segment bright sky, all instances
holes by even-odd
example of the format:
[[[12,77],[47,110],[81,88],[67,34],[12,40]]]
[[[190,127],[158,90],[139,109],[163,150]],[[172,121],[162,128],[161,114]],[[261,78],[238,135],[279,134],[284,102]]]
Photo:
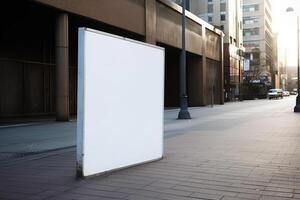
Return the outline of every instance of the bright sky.
[[[297,64],[297,45],[296,41],[297,41],[296,35],[297,31],[296,26],[297,23],[296,18],[296,14],[300,15],[300,0],[270,0],[271,4],[272,4],[273,16],[273,31],[279,33],[279,45],[281,45],[281,52],[282,56],[286,55],[286,62],[288,66],[296,66]],[[290,7],[294,8],[295,12],[291,12],[287,13],[286,10],[289,6]]]
[[[286,15],[286,10],[288,7],[292,7],[298,13],[300,13],[300,0],[270,0],[271,6],[272,4],[273,16],[273,26],[275,30],[278,30],[281,25],[284,24],[285,24],[285,20],[283,18],[284,15]]]

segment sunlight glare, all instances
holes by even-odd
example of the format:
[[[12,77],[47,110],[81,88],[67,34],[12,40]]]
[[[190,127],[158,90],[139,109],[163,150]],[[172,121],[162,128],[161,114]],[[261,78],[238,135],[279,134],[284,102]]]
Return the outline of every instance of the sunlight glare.
[[[278,44],[280,48],[279,52],[285,61],[287,66],[295,67],[297,64],[297,27],[297,23],[296,16],[300,14],[300,0],[271,0],[273,15],[273,32],[278,34]],[[285,12],[290,7],[294,8],[294,12]]]

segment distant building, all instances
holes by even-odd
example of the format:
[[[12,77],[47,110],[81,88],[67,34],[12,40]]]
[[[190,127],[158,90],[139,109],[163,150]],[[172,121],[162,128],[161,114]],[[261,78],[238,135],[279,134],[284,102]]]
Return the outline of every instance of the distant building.
[[[273,70],[274,61],[273,60],[273,44],[272,21],[272,8],[269,0],[243,0],[243,34],[244,46],[246,50],[245,59],[250,59],[250,69],[247,71],[245,71],[245,80],[259,80],[267,85],[271,86]]]
[[[280,52],[278,46],[279,46],[278,41],[278,33],[274,33],[273,36],[273,66],[271,72],[272,70],[272,81],[271,81],[273,89],[274,88],[281,88],[280,85],[280,72],[279,68],[280,64]]]
[[[242,15],[242,9],[241,0],[187,0],[187,6],[192,13],[211,24],[220,29],[225,33],[224,42],[224,76],[225,98],[226,101],[234,100],[240,96],[241,84],[242,80],[243,58],[244,46],[243,48]],[[181,5],[181,0],[172,0],[177,3]]]
[[[297,79],[298,81],[297,76],[297,68],[296,66],[292,66],[290,67],[286,67],[287,75],[287,77],[286,90],[291,91],[293,91],[293,89],[297,89],[297,82],[298,84]]]

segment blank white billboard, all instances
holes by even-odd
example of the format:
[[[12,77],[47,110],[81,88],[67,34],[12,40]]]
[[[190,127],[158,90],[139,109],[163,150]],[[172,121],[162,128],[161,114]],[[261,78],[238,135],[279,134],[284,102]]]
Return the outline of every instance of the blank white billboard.
[[[163,120],[164,98],[164,49],[159,47],[139,42],[129,39],[93,30],[85,28],[79,28],[79,35],[78,66],[78,102],[77,125],[77,172],[84,176],[89,176],[146,162],[152,161],[161,158],[163,154]]]

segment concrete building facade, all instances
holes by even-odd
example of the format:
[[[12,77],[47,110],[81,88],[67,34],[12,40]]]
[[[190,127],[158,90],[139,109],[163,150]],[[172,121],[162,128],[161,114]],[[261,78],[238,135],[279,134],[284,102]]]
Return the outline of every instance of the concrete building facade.
[[[77,114],[77,69],[78,27],[86,27],[165,47],[165,107],[175,107],[179,105],[179,71],[181,40],[181,7],[167,0],[116,0],[112,1],[100,0],[91,0],[87,1],[77,0],[26,0],[22,1],[12,0],[2,2],[0,9],[1,21],[0,44],[0,122],[16,117],[29,117],[45,115],[53,115],[58,120],[68,120],[70,114]],[[187,76],[188,93],[190,106],[201,106],[213,103],[224,104],[223,87],[223,33],[219,30],[187,11],[187,25],[186,34],[188,39],[186,44],[188,69]]]
[[[273,59],[272,74],[271,81],[272,79],[271,85],[272,83],[272,88],[282,88],[284,87],[280,87],[281,78],[280,73],[280,59],[279,42],[278,33],[274,33],[273,36]]]
[[[272,19],[272,8],[269,0],[243,0],[243,25],[244,45],[246,50],[245,57],[250,60],[250,69],[245,72],[245,79],[248,81],[259,81],[270,86],[271,88],[271,82],[275,82],[275,80],[271,80],[276,78],[273,74],[273,67],[274,63],[273,58],[274,54],[273,49],[274,42],[273,44]]]
[[[242,78],[243,60],[243,55],[244,49],[243,45],[242,16],[242,5],[240,0],[188,0],[188,3],[190,11],[197,16],[202,19],[220,29],[225,33],[224,40],[224,72],[225,100],[230,101],[240,97],[241,89]],[[175,0],[175,2],[180,4],[182,0]]]

